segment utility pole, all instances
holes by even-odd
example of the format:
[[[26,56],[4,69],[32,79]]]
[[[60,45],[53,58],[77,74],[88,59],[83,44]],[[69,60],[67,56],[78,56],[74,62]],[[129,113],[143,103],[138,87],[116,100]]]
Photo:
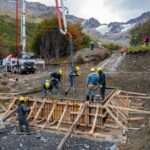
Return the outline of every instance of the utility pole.
[[[25,52],[26,50],[26,0],[21,0],[21,40],[22,52]]]
[[[19,50],[19,2],[20,1],[16,0],[16,51],[18,54]]]

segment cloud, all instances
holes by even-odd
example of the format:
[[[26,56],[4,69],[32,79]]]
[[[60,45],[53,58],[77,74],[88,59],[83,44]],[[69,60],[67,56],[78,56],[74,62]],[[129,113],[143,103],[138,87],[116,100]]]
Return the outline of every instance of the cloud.
[[[146,11],[150,11],[150,0],[64,0],[65,4],[69,9],[69,12],[79,17],[88,18],[93,17],[97,18],[100,22],[106,22],[106,23],[114,21],[126,21],[130,19],[138,16],[142,13]],[[42,3],[44,3],[51,6],[54,5],[55,0],[27,0],[30,1],[38,1]]]

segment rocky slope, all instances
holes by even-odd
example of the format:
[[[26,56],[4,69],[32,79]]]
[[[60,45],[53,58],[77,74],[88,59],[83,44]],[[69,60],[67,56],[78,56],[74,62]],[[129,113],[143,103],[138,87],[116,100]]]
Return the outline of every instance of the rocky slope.
[[[26,2],[27,11],[28,21],[31,21],[31,17],[32,19],[32,21],[37,21],[39,19],[40,19],[39,21],[50,17],[55,15],[55,9],[54,7],[50,7],[40,3],[36,2]],[[16,5],[15,0],[9,1],[11,0],[0,0],[0,15],[6,15],[10,16],[14,18],[15,17]],[[80,23],[85,20],[81,18],[79,18],[77,17],[72,15],[68,15],[67,18],[69,22],[74,23]]]

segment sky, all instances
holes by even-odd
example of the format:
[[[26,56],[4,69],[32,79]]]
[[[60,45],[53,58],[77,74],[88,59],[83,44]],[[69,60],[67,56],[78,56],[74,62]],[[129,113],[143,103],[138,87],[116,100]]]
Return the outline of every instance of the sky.
[[[79,17],[87,19],[91,17],[93,17],[97,19],[102,23],[107,23],[117,21],[122,21],[124,22],[130,19],[138,16],[142,14],[143,12],[150,11],[150,0],[64,0],[65,4],[65,6],[69,8],[69,13]],[[29,1],[38,2],[43,3],[50,6],[54,6],[54,1],[56,0],[26,0]]]

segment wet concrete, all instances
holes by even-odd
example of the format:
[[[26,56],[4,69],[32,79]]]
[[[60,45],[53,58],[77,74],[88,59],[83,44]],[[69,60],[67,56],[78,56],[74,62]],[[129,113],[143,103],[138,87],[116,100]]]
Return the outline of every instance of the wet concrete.
[[[63,137],[65,135],[56,133],[40,132],[35,132],[30,135],[17,133],[15,128],[8,128],[6,129],[0,130],[0,150],[56,150],[58,145]],[[109,142],[103,142],[86,139],[74,137],[71,137],[65,144],[63,150],[111,150],[112,147],[114,147],[115,149],[112,150],[116,150],[115,145],[113,143]]]

